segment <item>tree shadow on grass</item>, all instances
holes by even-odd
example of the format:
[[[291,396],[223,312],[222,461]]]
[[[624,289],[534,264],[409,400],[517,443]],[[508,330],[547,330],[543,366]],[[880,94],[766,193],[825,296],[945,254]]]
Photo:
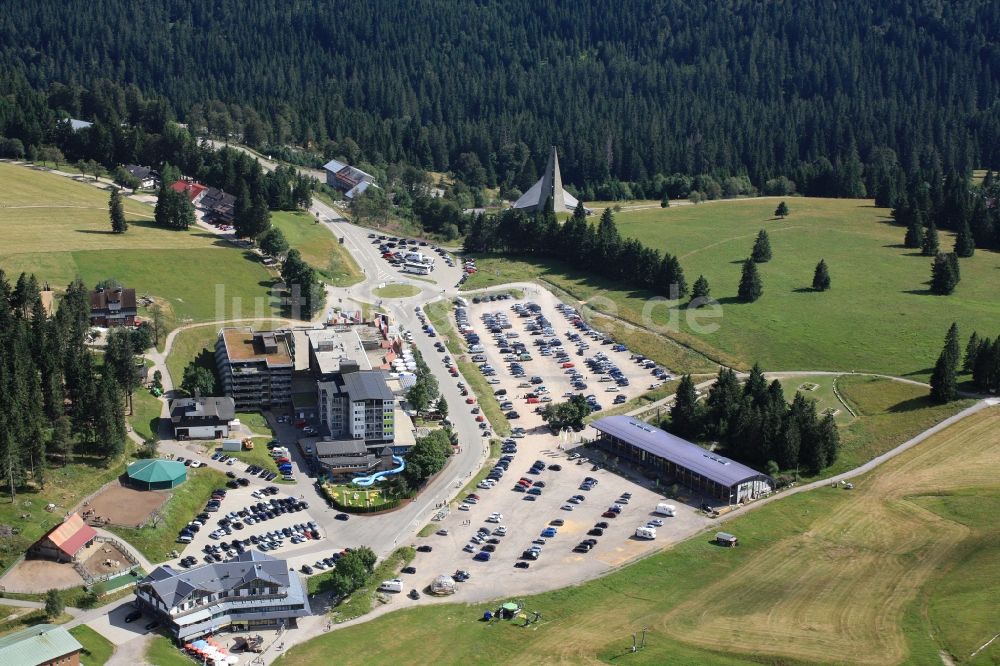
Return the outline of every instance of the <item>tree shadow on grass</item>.
[[[887,411],[890,413],[902,413],[916,411],[928,407],[930,401],[928,396],[922,396],[905,400],[889,407]]]
[[[722,305],[727,305],[744,304],[738,297],[731,296],[729,297],[724,297],[715,299],[718,304]]]
[[[884,248],[895,249],[908,249],[905,244],[899,243],[895,244],[889,244],[881,246]]]
[[[928,289],[913,289],[911,290],[904,290],[900,293],[904,293],[916,295],[935,295]]]
[[[930,367],[922,369],[913,371],[900,375],[903,377],[909,377],[927,375],[933,372],[933,367]]]
[[[802,287],[793,289],[793,293],[822,293],[818,290],[814,289],[811,287]]]
[[[119,235],[113,231],[109,229],[105,230],[85,229],[76,229],[75,232],[84,234],[99,235]]]

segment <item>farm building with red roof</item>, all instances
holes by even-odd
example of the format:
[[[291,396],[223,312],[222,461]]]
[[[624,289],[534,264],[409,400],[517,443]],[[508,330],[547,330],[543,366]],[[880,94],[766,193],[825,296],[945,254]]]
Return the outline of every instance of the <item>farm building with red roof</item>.
[[[73,513],[64,522],[52,529],[29,549],[29,555],[61,562],[68,562],[76,560],[78,554],[96,538],[97,534],[93,527],[85,523],[78,513]]]

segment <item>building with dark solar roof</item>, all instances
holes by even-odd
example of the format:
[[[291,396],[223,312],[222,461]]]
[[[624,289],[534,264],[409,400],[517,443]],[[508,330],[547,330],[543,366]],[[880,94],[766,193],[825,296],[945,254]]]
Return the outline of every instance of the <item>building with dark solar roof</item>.
[[[739,504],[771,493],[774,488],[774,479],[747,466],[701,447],[637,419],[626,416],[613,416],[600,419],[591,425],[600,433],[596,443],[606,451],[657,473],[706,496],[732,504]]]

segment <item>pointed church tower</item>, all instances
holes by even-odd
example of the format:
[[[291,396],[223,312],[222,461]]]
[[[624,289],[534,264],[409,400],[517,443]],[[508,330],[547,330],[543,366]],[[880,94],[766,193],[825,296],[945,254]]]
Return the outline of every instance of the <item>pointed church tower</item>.
[[[514,209],[530,212],[543,211],[549,198],[553,199],[553,211],[558,212],[572,212],[579,202],[574,197],[564,190],[559,167],[557,149],[553,145],[543,176],[529,190],[520,197],[514,205]]]

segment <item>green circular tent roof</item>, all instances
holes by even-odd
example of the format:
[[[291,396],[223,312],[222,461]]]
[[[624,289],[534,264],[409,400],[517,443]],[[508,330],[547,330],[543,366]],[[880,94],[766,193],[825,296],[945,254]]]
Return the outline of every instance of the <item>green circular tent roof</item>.
[[[171,482],[186,477],[186,467],[180,462],[155,459],[143,459],[128,465],[127,472],[129,478],[148,483],[154,483]]]

